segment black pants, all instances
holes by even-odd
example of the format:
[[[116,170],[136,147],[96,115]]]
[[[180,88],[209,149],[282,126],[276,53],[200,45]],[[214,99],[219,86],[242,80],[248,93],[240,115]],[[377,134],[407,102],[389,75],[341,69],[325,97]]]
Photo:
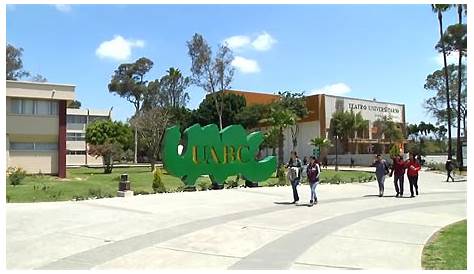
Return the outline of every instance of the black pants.
[[[418,179],[418,175],[413,176],[409,176],[408,174],[408,180],[409,180],[411,196],[414,196],[413,186],[414,187],[417,195],[418,195],[418,183],[417,185]]]
[[[299,197],[297,189],[297,185],[299,184],[299,179],[296,179],[291,182],[293,193],[293,197],[295,202],[298,201],[299,201]]]
[[[399,174],[401,175],[394,175],[394,183],[395,189],[397,194],[402,195],[403,195],[404,187],[404,174]]]
[[[452,180],[453,183],[454,181],[454,179],[451,174],[452,172],[452,170],[448,170],[447,172],[447,176],[448,176],[446,180],[446,182],[448,182],[450,177]]]

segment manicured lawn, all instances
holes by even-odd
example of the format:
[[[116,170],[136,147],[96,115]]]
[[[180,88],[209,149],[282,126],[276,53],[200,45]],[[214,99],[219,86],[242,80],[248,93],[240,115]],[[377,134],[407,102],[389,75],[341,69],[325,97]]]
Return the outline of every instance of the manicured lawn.
[[[424,269],[435,270],[467,270],[467,221],[465,220],[446,227],[441,230],[425,245],[422,257],[422,265]]]
[[[8,184],[6,188],[7,202],[29,202],[60,201],[77,199],[77,200],[96,197],[115,197],[121,173],[128,173],[131,184],[131,189],[137,194],[146,194],[153,193],[152,184],[153,175],[149,167],[114,168],[112,174],[104,174],[102,168],[83,168],[69,168],[67,171],[67,179],[61,179],[54,176],[40,175],[27,176],[20,185],[14,186]],[[181,191],[184,185],[179,178],[169,175],[163,169],[163,180],[167,192]],[[360,171],[339,171],[337,176],[343,181],[350,182],[352,177],[355,183],[358,178],[370,178],[371,173]],[[212,186],[209,177],[199,177],[196,183],[197,190]],[[332,170],[324,170],[321,175],[321,182],[327,181],[337,173]],[[259,186],[269,186],[276,185],[278,180],[274,176],[263,182],[259,182]],[[227,178],[227,181],[235,180],[235,176]],[[244,185],[244,180],[240,179],[238,185]]]

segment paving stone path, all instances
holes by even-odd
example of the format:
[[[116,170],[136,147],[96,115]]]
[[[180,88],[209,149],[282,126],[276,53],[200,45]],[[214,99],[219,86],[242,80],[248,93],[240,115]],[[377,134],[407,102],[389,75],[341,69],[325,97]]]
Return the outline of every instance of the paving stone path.
[[[420,195],[409,199],[409,183],[405,181],[405,198],[394,198],[393,178],[387,178],[385,182],[385,197],[377,197],[378,190],[376,182],[338,185],[320,185],[317,190],[320,203],[308,208],[309,186],[303,185],[299,187],[301,201],[298,205],[289,204],[292,196],[290,187],[244,188],[213,191],[176,193],[71,202],[16,204],[6,204],[6,260],[8,269],[265,269],[421,269],[421,253],[424,245],[431,235],[444,226],[466,218],[467,179],[452,183],[445,183],[444,175],[431,172],[421,172],[419,181]]]

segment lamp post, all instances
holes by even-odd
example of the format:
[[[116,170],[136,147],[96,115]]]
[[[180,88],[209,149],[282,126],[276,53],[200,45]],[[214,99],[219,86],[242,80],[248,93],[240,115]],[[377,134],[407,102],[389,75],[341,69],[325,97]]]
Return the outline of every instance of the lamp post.
[[[337,134],[335,135],[336,139],[336,160],[335,167],[335,171],[338,171],[338,136]]]

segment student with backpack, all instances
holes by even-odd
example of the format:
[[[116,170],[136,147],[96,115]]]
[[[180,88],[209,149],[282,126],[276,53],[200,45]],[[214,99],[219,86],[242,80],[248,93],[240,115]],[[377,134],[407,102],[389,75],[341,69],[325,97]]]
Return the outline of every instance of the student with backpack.
[[[298,158],[296,150],[291,152],[291,157],[287,165],[286,166],[288,169],[288,178],[291,183],[293,194],[294,201],[292,202],[293,204],[299,201],[299,196],[297,190],[297,186],[300,182],[301,171],[302,165],[302,161]]]
[[[320,172],[321,171],[319,163],[317,161],[315,156],[311,156],[310,158],[310,162],[307,168],[307,175],[310,186],[311,191],[310,206],[312,206],[317,203],[316,187],[319,182]]]

